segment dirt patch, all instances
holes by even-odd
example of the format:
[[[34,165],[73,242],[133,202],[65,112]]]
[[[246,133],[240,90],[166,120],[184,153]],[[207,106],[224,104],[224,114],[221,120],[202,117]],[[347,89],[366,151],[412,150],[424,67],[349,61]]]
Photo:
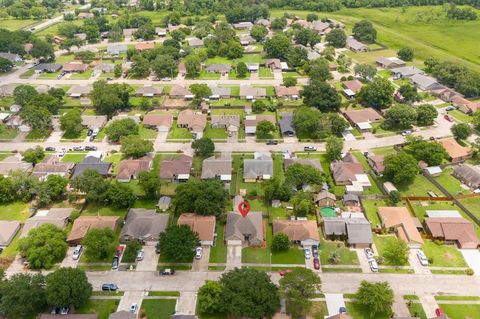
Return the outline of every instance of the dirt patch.
[[[443,257],[448,260],[454,260],[456,259],[454,255],[448,252],[447,252],[443,254]]]

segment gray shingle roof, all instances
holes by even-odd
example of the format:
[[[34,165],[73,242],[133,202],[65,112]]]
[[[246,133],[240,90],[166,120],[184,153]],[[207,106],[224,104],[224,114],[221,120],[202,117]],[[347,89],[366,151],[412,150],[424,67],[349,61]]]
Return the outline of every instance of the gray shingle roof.
[[[288,112],[284,112],[282,113],[281,114],[281,119],[279,123],[282,134],[291,133],[295,134],[295,129],[293,126],[293,113]]]
[[[371,227],[370,223],[366,219],[358,218],[350,218],[346,220],[346,225],[348,236],[348,244],[372,244],[373,242]]]
[[[267,175],[273,176],[273,159],[244,159],[244,170],[243,175],[244,179],[255,179],[260,176]]]
[[[109,162],[102,162],[100,158],[95,157],[91,156],[88,156],[81,162],[76,165],[72,177],[72,179],[77,177],[83,174],[84,171],[88,169],[92,169],[96,171],[103,176],[109,175],[108,174],[113,163]]]
[[[169,214],[157,214],[154,209],[134,208],[129,210],[121,234],[121,239],[124,240],[130,239],[149,240],[158,240],[159,234],[167,229],[169,218]]]
[[[463,181],[467,182],[470,186],[475,187],[476,187],[480,186],[480,167],[471,165],[469,164],[462,164],[456,167],[455,167],[453,172],[455,176]]]
[[[262,212],[250,212],[244,218],[240,213],[232,212],[227,213],[227,219],[225,231],[225,240],[241,240],[243,241],[245,237],[249,237],[251,244],[255,244],[259,245],[263,240],[264,236],[263,231],[263,227]]]

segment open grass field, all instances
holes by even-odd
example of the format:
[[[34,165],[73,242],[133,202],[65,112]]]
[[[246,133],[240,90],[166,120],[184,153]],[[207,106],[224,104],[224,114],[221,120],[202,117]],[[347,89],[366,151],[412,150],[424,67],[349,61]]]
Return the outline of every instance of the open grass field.
[[[342,265],[359,265],[359,261],[356,252],[346,248],[343,242],[339,242],[327,241],[322,240],[319,246],[319,250],[320,260],[322,265],[329,264],[333,263],[329,260],[331,253],[336,252],[340,256],[339,261],[335,264]]]
[[[76,313],[83,314],[90,314],[94,313],[98,314],[98,319],[107,319],[111,313],[115,312],[118,306],[120,299],[96,299],[94,300],[90,300],[84,305],[76,310]]]
[[[432,191],[438,195],[442,195],[442,193],[438,190],[436,186],[431,183],[422,175],[417,175],[414,180],[411,184],[406,186],[402,185],[397,187],[400,193],[404,196],[428,196],[428,191]]]
[[[442,6],[414,6],[406,8],[344,8],[336,12],[320,15],[321,18],[328,16],[339,20],[347,25],[347,29],[351,31],[352,25],[362,19],[367,19],[373,23],[378,32],[378,41],[388,46],[393,50],[397,50],[401,47],[406,46],[410,47],[414,50],[416,58],[423,60],[431,56],[437,57],[441,60],[450,60],[454,62],[461,63],[480,72],[480,56],[478,52],[478,40],[480,36],[480,20],[472,21],[456,21],[447,19]],[[283,15],[284,10],[271,10],[271,16],[275,17]],[[292,13],[305,18],[309,11],[288,11]]]
[[[43,20],[25,19],[21,19],[23,20],[10,18],[8,19],[0,19],[0,28],[8,29],[8,30],[12,31],[21,29],[25,27],[40,23]]]

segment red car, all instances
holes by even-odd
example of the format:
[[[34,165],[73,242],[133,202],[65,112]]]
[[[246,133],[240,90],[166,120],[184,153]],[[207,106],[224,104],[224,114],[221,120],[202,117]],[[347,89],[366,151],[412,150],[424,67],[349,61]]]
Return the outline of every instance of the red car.
[[[445,314],[443,309],[441,308],[436,308],[435,312],[437,316],[440,316]]]
[[[453,122],[452,118],[447,114],[445,115],[444,116],[444,117],[447,121],[452,122]]]
[[[279,275],[283,277],[286,273],[289,273],[293,271],[291,269],[287,269],[285,270],[281,270],[279,271]]]
[[[314,268],[315,270],[319,270],[320,268],[320,263],[318,258],[314,258],[313,260]]]
[[[119,257],[122,255],[124,248],[124,246],[123,245],[120,245],[117,247],[116,256]]]

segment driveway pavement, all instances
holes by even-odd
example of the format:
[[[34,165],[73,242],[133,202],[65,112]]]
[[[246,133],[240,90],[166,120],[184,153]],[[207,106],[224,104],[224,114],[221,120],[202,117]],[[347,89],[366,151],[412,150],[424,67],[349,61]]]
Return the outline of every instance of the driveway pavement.
[[[436,317],[435,310],[437,307],[438,309],[438,304],[434,297],[434,295],[429,294],[425,294],[423,295],[419,295],[419,301],[420,301],[422,305],[427,318],[431,318]]]
[[[117,311],[129,311],[131,306],[134,302],[138,304],[138,308],[140,308],[145,292],[143,291],[125,291],[125,292],[120,301],[118,306]]]
[[[475,275],[476,276],[480,276],[480,253],[478,250],[474,249],[459,249],[468,265],[474,271]]]
[[[227,248],[227,257],[226,270],[232,269],[236,267],[241,267],[242,250],[242,246],[240,245],[228,245]]]
[[[196,305],[196,301],[197,297],[196,292],[182,292],[180,295],[179,299],[177,300],[176,309],[176,314],[183,314],[194,315],[195,313]]]
[[[60,267],[65,268],[69,267],[73,268],[77,268],[78,262],[80,258],[76,260],[75,260],[72,258],[73,252],[75,249],[75,247],[69,247],[67,251],[67,253],[60,266]]]
[[[417,256],[417,252],[420,250],[411,248],[409,251],[409,255],[408,257],[410,265],[413,269],[415,274],[431,274],[431,272],[428,266],[422,266]]]
[[[343,294],[327,294],[326,292],[325,296],[325,300],[327,305],[328,313],[329,316],[333,316],[340,313],[339,312],[340,307],[345,307],[345,303],[344,301]],[[348,310],[347,308],[347,312],[348,314]]]
[[[203,249],[202,255],[201,259],[194,259],[194,261],[192,266],[192,270],[195,271],[207,271],[208,269],[209,258],[210,252],[210,247],[202,247]]]
[[[142,261],[138,261],[136,267],[136,271],[156,271],[158,262],[158,256],[155,252],[155,246],[143,246],[142,248],[144,252],[144,258]]]
[[[372,273],[367,257],[363,249],[358,248],[354,248],[356,249],[353,249],[357,254],[358,259],[360,263],[361,268],[363,273]]]

